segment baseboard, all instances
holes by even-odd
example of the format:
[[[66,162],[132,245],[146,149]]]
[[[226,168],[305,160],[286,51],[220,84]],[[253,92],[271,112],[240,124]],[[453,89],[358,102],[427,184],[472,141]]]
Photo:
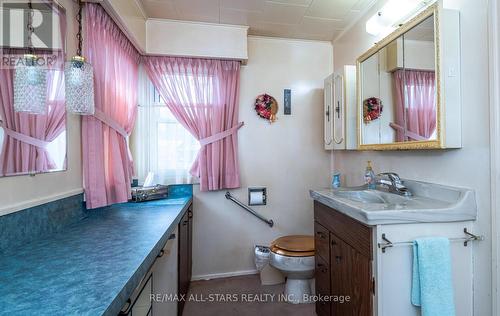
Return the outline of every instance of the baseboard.
[[[0,208],[0,216],[15,212],[32,207],[40,205],[64,198],[83,193],[83,188],[78,188],[72,190],[44,197],[40,197],[35,199],[29,200],[14,204],[3,207]]]
[[[231,277],[249,275],[257,274],[259,270],[253,269],[255,270],[248,270],[232,272],[218,273],[212,274],[200,275],[192,276],[191,280],[194,281],[204,280],[208,280],[220,278],[224,278]]]

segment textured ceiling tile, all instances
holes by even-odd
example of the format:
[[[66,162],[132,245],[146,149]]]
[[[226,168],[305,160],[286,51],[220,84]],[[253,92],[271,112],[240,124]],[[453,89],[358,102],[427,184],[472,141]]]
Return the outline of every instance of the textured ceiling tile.
[[[250,27],[249,34],[254,35],[270,36],[279,37],[290,37],[294,33],[295,29],[293,25],[287,24],[274,23],[264,22],[260,21],[255,25]]]
[[[343,29],[345,26],[345,22],[342,20],[319,18],[305,16],[301,24],[300,25],[300,29],[305,32],[310,33],[316,34],[320,33],[329,32],[331,33],[337,30]]]
[[[257,11],[262,11],[264,7],[265,1],[266,0],[221,0],[220,3],[221,9],[234,9],[238,10]]]
[[[142,0],[142,5],[148,17],[153,18],[176,19],[180,18],[177,10],[173,1],[157,0]]]
[[[350,10],[357,2],[357,0],[334,0],[336,1],[328,0],[314,0],[307,12],[306,15],[315,17],[335,19],[342,19],[348,14]]]
[[[262,13],[257,11],[237,10],[235,9],[221,8],[220,17],[220,23],[228,24],[243,25],[252,26],[250,25],[255,25]]]
[[[299,31],[298,31],[289,36],[292,38],[303,39],[312,40],[327,41],[331,41],[332,39],[332,35],[330,34],[323,34],[325,35],[317,34],[303,33]]]
[[[219,0],[174,0],[175,5],[180,15],[181,19],[198,21],[205,22],[210,22],[219,23]]]
[[[330,40],[335,37],[344,29],[350,25],[370,6],[374,4],[377,0],[140,0],[148,17],[230,24],[250,26],[249,34],[267,36],[290,37],[308,39]]]
[[[378,0],[358,0],[356,4],[350,8],[353,10],[355,10],[362,11],[369,7],[370,7]]]
[[[261,20],[265,22],[273,23],[288,24],[297,24],[301,23],[303,17],[307,9],[307,6],[302,6],[282,4],[267,1],[265,5]]]
[[[309,6],[312,2],[314,0],[268,0],[268,2],[272,2],[284,4],[296,5]]]

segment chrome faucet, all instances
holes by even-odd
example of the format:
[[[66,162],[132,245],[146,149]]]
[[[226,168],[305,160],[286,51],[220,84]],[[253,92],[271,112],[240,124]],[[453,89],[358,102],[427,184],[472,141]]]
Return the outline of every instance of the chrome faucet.
[[[392,192],[400,195],[407,196],[412,196],[412,194],[404,184],[398,174],[390,172],[384,172],[386,173],[381,173],[377,175],[376,182],[376,184],[384,186],[388,188],[389,192]]]

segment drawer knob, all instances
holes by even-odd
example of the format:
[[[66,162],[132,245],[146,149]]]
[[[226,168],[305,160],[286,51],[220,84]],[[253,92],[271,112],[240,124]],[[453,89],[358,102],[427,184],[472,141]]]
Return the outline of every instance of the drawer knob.
[[[324,264],[319,263],[317,264],[318,270],[319,271],[322,273],[327,273],[328,271],[328,270],[325,266]]]
[[[322,232],[318,232],[316,233],[321,239],[325,239],[325,234]]]

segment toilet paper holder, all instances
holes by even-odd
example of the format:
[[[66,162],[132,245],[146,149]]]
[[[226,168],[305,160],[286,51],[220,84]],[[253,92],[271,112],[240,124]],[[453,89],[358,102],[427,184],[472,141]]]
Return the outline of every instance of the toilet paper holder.
[[[248,204],[249,206],[262,205],[266,205],[267,203],[267,189],[264,187],[249,187],[248,190]]]

